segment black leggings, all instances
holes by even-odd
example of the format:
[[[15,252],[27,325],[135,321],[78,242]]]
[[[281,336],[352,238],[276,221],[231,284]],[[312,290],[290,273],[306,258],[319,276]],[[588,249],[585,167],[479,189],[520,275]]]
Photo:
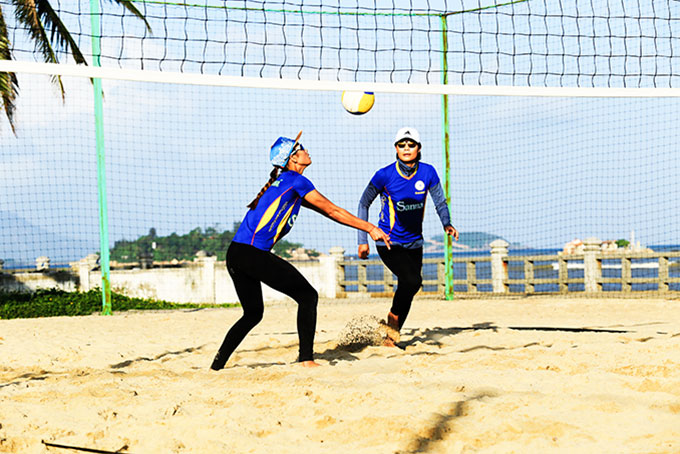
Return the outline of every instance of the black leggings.
[[[392,245],[390,250],[384,246],[377,246],[377,250],[385,265],[397,276],[398,282],[390,312],[398,317],[399,328],[401,329],[409,312],[413,298],[420,289],[422,282],[422,264],[423,248],[409,249],[396,245]]]
[[[313,345],[316,323],[318,295],[316,291],[295,267],[286,261],[270,252],[261,250],[250,245],[232,242],[228,249],[226,258],[227,268],[232,279],[243,310],[243,315],[228,332],[211,366],[215,370],[222,369],[233,352],[246,336],[263,318],[264,306],[261,283],[287,295],[298,303],[297,322],[299,341],[299,361],[313,360]]]

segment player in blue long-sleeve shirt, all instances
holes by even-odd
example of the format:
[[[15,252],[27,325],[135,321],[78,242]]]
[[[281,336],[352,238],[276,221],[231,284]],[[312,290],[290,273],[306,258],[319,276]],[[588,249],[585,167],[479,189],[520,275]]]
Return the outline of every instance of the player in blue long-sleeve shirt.
[[[423,246],[422,226],[427,195],[431,195],[445,232],[458,241],[458,232],[451,224],[449,211],[438,175],[433,166],[420,162],[421,154],[421,145],[419,133],[415,128],[405,127],[397,132],[394,142],[397,154],[397,160],[376,172],[365,189],[359,202],[358,217],[368,221],[368,210],[374,199],[380,194],[381,204],[379,227],[389,235],[392,247],[388,249],[382,241],[376,241],[377,251],[384,263],[397,277],[398,283],[387,319],[388,324],[397,330],[401,329],[409,312],[413,298],[422,285],[422,268]],[[370,250],[366,233],[360,231],[358,237],[358,256],[363,259],[367,258]]]

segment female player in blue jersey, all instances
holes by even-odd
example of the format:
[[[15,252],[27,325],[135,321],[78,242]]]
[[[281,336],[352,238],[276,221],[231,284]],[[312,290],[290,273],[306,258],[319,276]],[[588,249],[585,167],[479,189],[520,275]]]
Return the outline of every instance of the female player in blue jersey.
[[[261,322],[264,310],[261,282],[289,296],[298,303],[297,324],[299,340],[299,361],[306,367],[318,366],[313,360],[313,344],[316,326],[317,292],[294,266],[270,252],[274,244],[290,231],[296,219],[301,205],[314,210],[339,223],[353,227],[369,233],[373,239],[389,246],[389,237],[379,228],[335,205],[317,191],[311,181],[302,175],[304,171],[312,162],[309,154],[299,142],[301,130],[295,140],[280,136],[270,149],[270,159],[274,167],[269,180],[252,202],[227,251],[226,264],[243,309],[243,315],[228,332],[211,365],[212,370],[221,370],[231,355],[252,328]]]
[[[397,157],[397,161],[377,171],[362,194],[359,204],[358,216],[367,222],[369,208],[376,196],[381,195],[381,208],[379,222],[379,227],[389,235],[393,247],[389,248],[380,240],[376,240],[377,251],[386,266],[397,276],[398,282],[392,305],[387,317],[387,323],[397,331],[401,329],[409,312],[413,298],[420,288],[422,281],[421,272],[422,268],[423,246],[422,226],[427,195],[431,195],[445,232],[458,241],[458,232],[451,224],[449,211],[438,175],[433,166],[421,162],[421,145],[419,133],[415,128],[406,127],[399,130],[394,139]],[[370,250],[365,233],[359,232],[358,239],[358,256],[363,259],[367,258]]]

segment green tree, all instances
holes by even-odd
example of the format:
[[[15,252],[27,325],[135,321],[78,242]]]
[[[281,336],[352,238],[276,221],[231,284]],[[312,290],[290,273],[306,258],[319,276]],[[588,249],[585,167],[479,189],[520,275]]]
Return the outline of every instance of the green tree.
[[[8,0],[14,8],[14,13],[17,23],[24,28],[45,62],[50,63],[59,63],[57,51],[65,51],[69,53],[77,64],[87,64],[86,60],[73,37],[61,19],[48,0]],[[19,91],[19,84],[15,73],[6,73],[0,72],[0,93],[4,110],[13,132],[16,133],[14,117],[16,108],[15,104]],[[0,4],[0,60],[13,60],[12,46],[5,19],[5,12]],[[150,26],[144,17],[129,0],[110,0],[122,6],[143,21],[150,32]],[[65,92],[60,76],[53,76],[52,81],[60,90],[62,99],[65,99]]]
[[[619,239],[615,241],[615,244],[620,248],[625,248],[630,245],[630,242],[627,240],[623,239]]]
[[[116,241],[110,253],[111,260],[123,263],[137,262],[142,254],[152,253],[155,261],[186,260],[190,261],[194,259],[198,251],[205,251],[208,255],[216,256],[218,260],[224,260],[229,246],[239,225],[234,225],[234,231],[225,230],[221,232],[213,227],[209,227],[204,230],[198,227],[183,235],[173,233],[167,236],[158,236],[155,229],[151,228],[148,235],[144,235],[133,241],[127,240]],[[274,253],[283,257],[290,257],[289,251],[302,246],[301,244],[280,240],[273,248]],[[319,252],[308,250],[309,256],[318,256]],[[151,247],[155,242],[155,248]]]

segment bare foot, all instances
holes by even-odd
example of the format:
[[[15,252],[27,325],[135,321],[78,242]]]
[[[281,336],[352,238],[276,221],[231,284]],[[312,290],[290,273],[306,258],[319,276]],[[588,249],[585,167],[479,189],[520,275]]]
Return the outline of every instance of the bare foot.
[[[387,337],[383,340],[382,345],[382,346],[391,347],[396,347],[394,340],[389,337]]]
[[[320,364],[319,364],[312,360],[308,360],[310,361],[306,361],[300,362],[300,365],[303,367],[309,368],[320,367]]]
[[[389,311],[387,318],[387,325],[394,329],[398,331],[399,327],[398,316],[390,312]]]
[[[388,312],[387,321],[382,323],[382,333],[385,337],[382,344],[383,346],[396,347],[396,344],[400,339],[398,316],[394,315],[392,312]]]

